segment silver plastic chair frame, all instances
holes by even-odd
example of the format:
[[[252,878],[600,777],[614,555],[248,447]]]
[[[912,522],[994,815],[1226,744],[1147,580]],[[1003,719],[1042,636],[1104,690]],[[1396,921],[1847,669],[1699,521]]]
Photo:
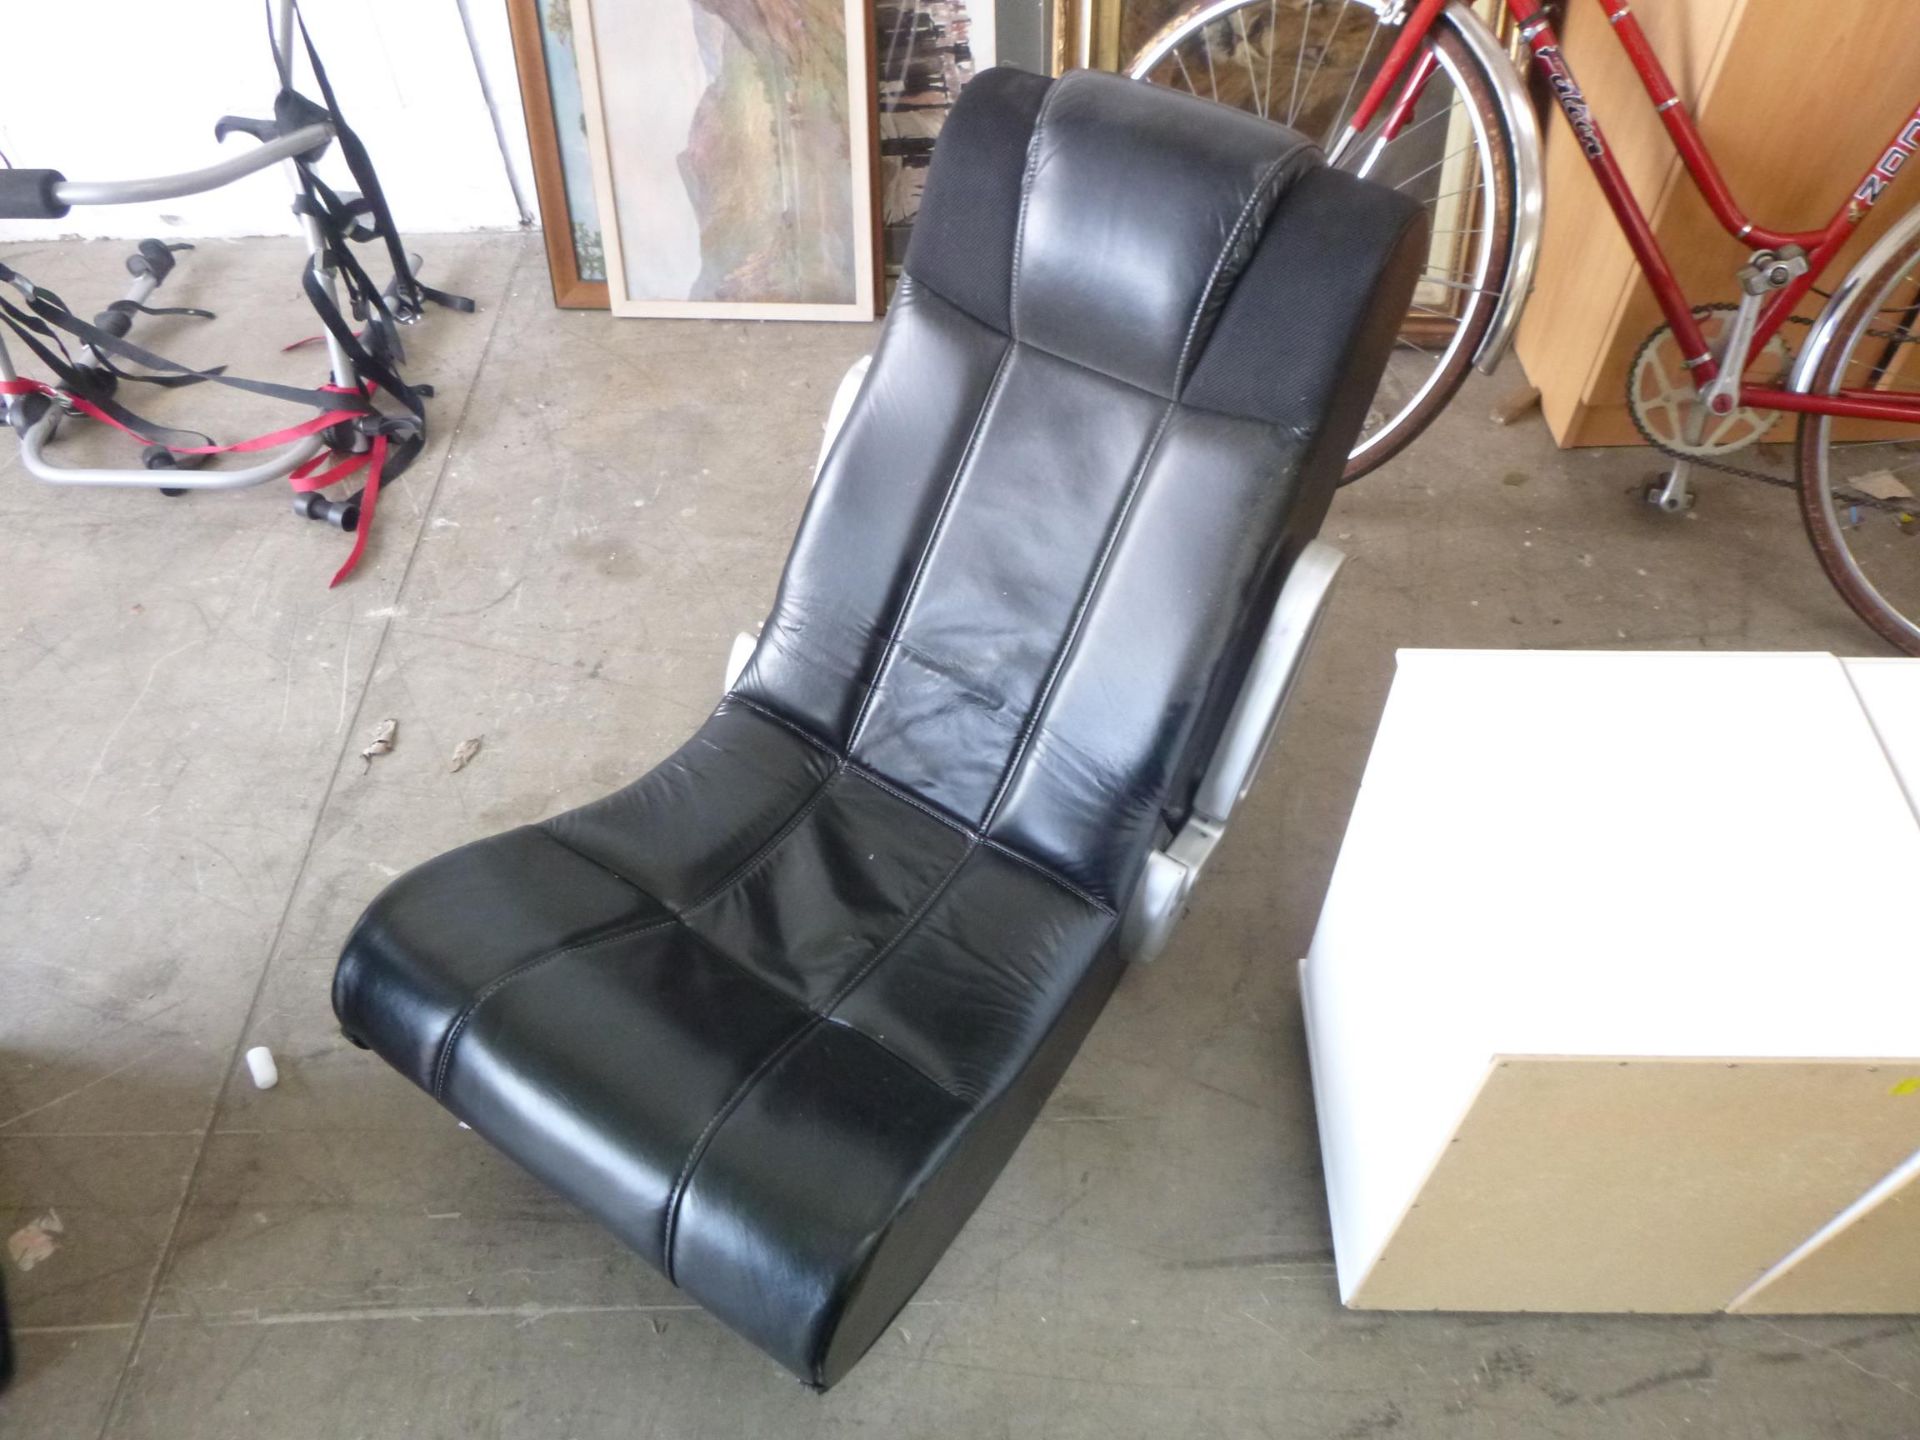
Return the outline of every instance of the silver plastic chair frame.
[[[1245,680],[1195,796],[1188,818],[1164,848],[1152,852],[1121,924],[1119,943],[1130,960],[1151,961],[1163,950],[1185,910],[1192,891],[1241,800],[1248,794],[1277,732],[1324,615],[1333,585],[1347,556],[1332,544],[1315,539],[1302,549],[1286,579]]]
[[[1304,546],[1288,574],[1239,693],[1197,790],[1188,818],[1165,845],[1151,853],[1119,928],[1118,943],[1128,959],[1144,963],[1157,957],[1166,946],[1234,812],[1252,786],[1278,730],[1325,613],[1335,579],[1347,557],[1337,547],[1317,539]],[[814,474],[817,479],[866,376],[871,356],[862,356],[843,377],[832,400]],[[732,642],[725,666],[724,689],[731,690],[751,657],[758,640],[756,632],[740,632]]]

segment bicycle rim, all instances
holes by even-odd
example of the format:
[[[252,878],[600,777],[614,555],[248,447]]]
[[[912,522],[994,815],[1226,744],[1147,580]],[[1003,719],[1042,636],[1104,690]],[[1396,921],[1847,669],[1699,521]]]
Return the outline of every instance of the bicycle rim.
[[[1909,654],[1920,656],[1920,425],[1904,428],[1807,413],[1799,426],[1798,455],[1802,515],[1817,557],[1833,584],[1852,609],[1887,641]],[[1920,239],[1900,248],[1860,289],[1813,381],[1816,392],[1848,387],[1898,393],[1920,393]]]
[[[1431,231],[1426,268],[1342,480],[1344,484],[1379,466],[1419,434],[1458,389],[1490,324],[1507,277],[1513,213],[1511,140],[1491,82],[1444,13],[1425,45],[1436,66],[1416,106],[1392,141],[1380,143],[1393,102],[1342,155],[1341,167],[1414,195],[1428,212]],[[1213,0],[1176,18],[1142,49],[1129,73],[1292,125],[1324,148],[1331,150],[1392,43],[1396,28],[1384,25],[1369,0]]]

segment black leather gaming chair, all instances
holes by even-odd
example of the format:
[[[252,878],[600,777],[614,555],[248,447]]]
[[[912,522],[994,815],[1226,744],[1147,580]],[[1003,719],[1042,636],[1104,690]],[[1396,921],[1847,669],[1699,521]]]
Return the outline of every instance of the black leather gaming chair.
[[[1158,943],[1225,813],[1200,813],[1207,785],[1228,809],[1256,765],[1275,710],[1274,644],[1299,646],[1302,618],[1268,617],[1325,511],[1423,264],[1424,212],[1400,195],[1326,168],[1312,146],[1277,125],[1161,88],[1083,71],[1055,82],[1003,68],[976,77],[943,132],[903,275],[875,355],[821,471],[763,635],[715,713],[684,748],[607,799],[441,856],[395,881],[368,909],[340,960],[333,1001],[344,1026],[490,1141],[591,1212],[716,1315],[817,1387],[839,1379],[909,1298],[1002,1169],[1136,950]]]

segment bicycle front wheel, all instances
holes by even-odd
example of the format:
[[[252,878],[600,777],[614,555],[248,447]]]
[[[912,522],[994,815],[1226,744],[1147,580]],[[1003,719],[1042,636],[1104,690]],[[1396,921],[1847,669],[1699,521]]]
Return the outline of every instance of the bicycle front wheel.
[[[1463,382],[1509,280],[1514,210],[1513,138],[1492,79],[1460,33],[1461,19],[1444,11],[1366,131],[1340,155],[1339,166],[1413,195],[1428,211],[1431,229],[1426,268],[1341,483],[1348,483],[1392,457],[1426,427]],[[1389,51],[1396,33],[1370,0],[1212,0],[1178,16],[1145,45],[1128,71],[1135,78],[1178,88],[1287,124],[1331,152]],[[1396,98],[1413,86],[1412,106],[1396,116]]]
[[[1849,606],[1881,636],[1910,656],[1920,653],[1920,427],[1856,421],[1809,413],[1802,416],[1798,434],[1799,495],[1804,523],[1823,569]],[[1914,236],[1864,279],[1839,320],[1812,377],[1816,394],[1841,389],[1874,391],[1920,401],[1920,235]]]

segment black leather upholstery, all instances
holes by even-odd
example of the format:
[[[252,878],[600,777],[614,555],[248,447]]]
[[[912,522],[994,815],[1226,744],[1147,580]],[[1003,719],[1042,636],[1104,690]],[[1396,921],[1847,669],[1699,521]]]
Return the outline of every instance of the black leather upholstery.
[[[442,856],[396,881],[370,907],[342,955],[333,998],[343,1025],[505,1151],[588,1209],[702,1303],[814,1385],[830,1385],[878,1336],[982,1197],[1087,1031],[1118,975],[1114,924],[1151,846],[1180,811],[1291,556],[1316,531],[1407,302],[1424,245],[1422,212],[1399,196],[1325,169],[1312,147],[1280,127],[1182,95],[1088,72],[1054,82],[1003,69],[976,77],[944,130],[905,270],[869,376],[820,476],[763,635],[745,673],[692,740],[644,778],[600,802]]]

